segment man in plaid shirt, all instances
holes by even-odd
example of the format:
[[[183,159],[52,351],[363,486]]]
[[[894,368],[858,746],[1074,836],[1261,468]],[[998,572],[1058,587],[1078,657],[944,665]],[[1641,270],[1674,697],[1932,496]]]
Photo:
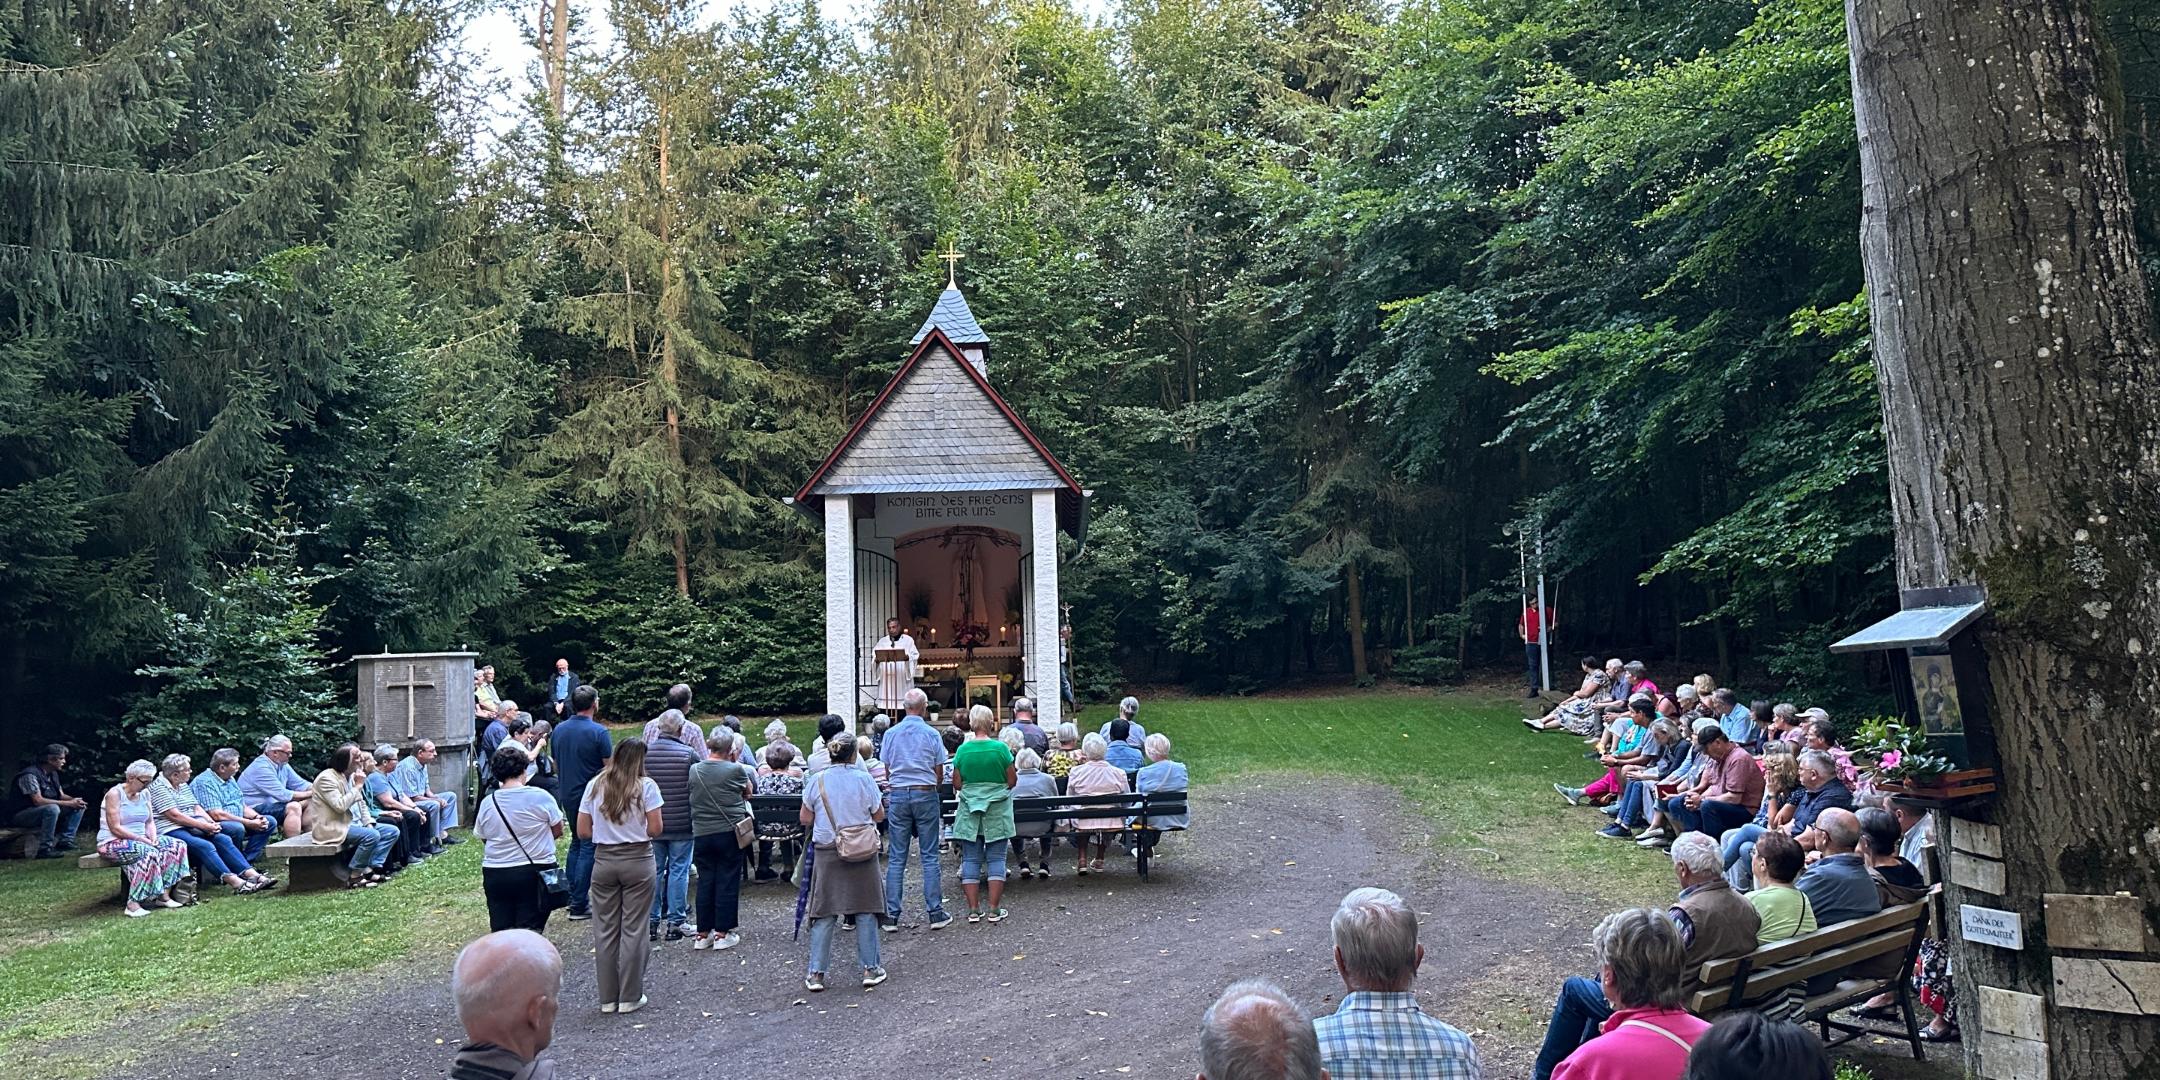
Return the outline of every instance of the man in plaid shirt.
[[[1334,1014],[1316,1019],[1314,1024],[1324,1065],[1331,1080],[1480,1080],[1475,1046],[1463,1032],[1422,1012],[1412,991],[1414,975],[1423,958],[1416,914],[1399,895],[1379,888],[1360,888],[1346,895],[1332,920],[1335,964],[1348,990]]]

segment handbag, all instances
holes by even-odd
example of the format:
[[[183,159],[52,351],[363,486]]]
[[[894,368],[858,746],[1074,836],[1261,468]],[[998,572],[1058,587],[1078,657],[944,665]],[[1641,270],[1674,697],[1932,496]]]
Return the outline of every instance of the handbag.
[[[835,826],[835,849],[842,862],[859,863],[867,861],[874,857],[881,845],[875,825],[871,822],[846,826]],[[829,821],[835,821],[821,775],[819,779],[819,797]]]
[[[740,848],[747,849],[754,845],[756,838],[756,826],[753,812],[738,820],[733,827],[734,834]]]
[[[527,860],[527,866],[536,868],[541,889],[540,897],[543,913],[567,907],[569,900],[569,882],[566,874],[560,867],[552,866],[540,867],[530,854],[502,809],[498,798],[490,796],[490,805],[495,808],[507,831]]]

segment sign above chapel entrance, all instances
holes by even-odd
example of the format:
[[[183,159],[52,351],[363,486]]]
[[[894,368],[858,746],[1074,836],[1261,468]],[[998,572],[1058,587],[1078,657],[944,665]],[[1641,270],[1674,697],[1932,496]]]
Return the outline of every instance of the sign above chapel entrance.
[[[989,491],[985,492],[937,492],[884,494],[877,496],[876,515],[878,535],[893,538],[924,530],[964,525],[994,528],[1024,536],[1030,533],[1031,495],[1024,491]]]

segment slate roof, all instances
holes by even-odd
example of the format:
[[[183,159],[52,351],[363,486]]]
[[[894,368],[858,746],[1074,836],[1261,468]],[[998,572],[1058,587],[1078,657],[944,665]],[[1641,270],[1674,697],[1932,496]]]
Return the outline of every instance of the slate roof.
[[[1084,491],[962,354],[958,345],[941,329],[933,326],[863,416],[797,493],[796,502],[803,507],[826,496],[915,491],[1058,490],[1061,524],[1077,534]]]
[[[955,286],[948,285],[942,292],[925,322],[909,343],[911,347],[918,345],[927,337],[933,328],[941,331],[954,343],[960,345],[988,345],[989,338],[978,323],[961,291]]]

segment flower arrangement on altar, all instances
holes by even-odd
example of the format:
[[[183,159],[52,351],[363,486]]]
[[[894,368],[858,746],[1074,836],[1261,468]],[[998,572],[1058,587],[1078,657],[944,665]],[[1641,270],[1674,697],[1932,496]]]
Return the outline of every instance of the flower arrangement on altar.
[[[989,629],[986,625],[965,623],[956,621],[953,626],[952,647],[970,649],[988,644],[990,639]]]
[[[1875,759],[1874,773],[1881,780],[1921,786],[1937,781],[1956,767],[1952,761],[1931,749],[1925,727],[1905,723],[1889,717],[1877,717],[1862,721],[1850,745],[1854,753]]]

